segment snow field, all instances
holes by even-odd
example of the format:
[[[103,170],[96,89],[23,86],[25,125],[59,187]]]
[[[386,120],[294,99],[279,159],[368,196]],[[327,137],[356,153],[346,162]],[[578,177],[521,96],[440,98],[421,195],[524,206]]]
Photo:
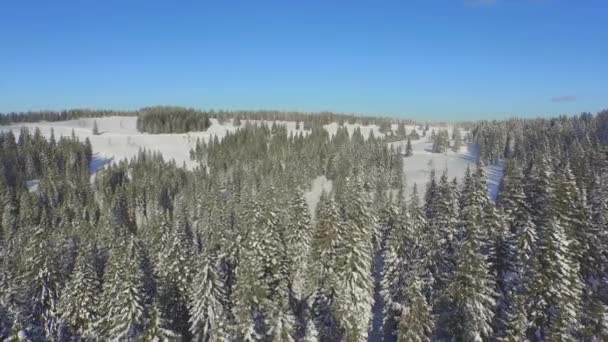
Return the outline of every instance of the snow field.
[[[91,118],[54,122],[21,123],[0,127],[0,131],[12,130],[17,137],[21,128],[26,126],[32,133],[37,126],[45,137],[50,137],[52,129],[57,139],[61,136],[70,136],[73,132],[82,142],[86,138],[90,139],[95,159],[91,162],[91,171],[94,172],[110,163],[136,156],[140,149],[160,152],[168,160],[173,160],[191,170],[199,164],[190,159],[189,151],[195,147],[197,140],[208,141],[216,136],[221,140],[227,133],[236,131],[239,127],[233,125],[231,120],[221,123],[211,118],[211,126],[204,132],[192,132],[180,134],[151,134],[138,132],[136,127],[137,117],[110,116],[112,117]],[[414,184],[417,184],[421,195],[428,180],[431,169],[435,169],[438,178],[446,169],[450,178],[462,178],[468,165],[472,167],[476,164],[478,153],[474,145],[463,146],[457,153],[450,150],[443,154],[431,153],[430,130],[447,129],[451,137],[453,126],[431,126],[426,137],[422,137],[422,131],[418,126],[406,125],[407,133],[415,128],[422,138],[412,141],[414,156],[404,158],[404,175],[407,187],[406,192],[410,192]],[[312,181],[311,188],[305,195],[313,218],[318,200],[323,191],[330,192],[333,185],[323,175]],[[502,172],[501,164],[487,168],[489,192],[492,196],[496,195]],[[366,139],[372,131],[375,137],[384,137],[377,125],[364,126],[357,124],[344,124],[351,135],[358,127]],[[310,133],[300,125],[300,129],[296,129],[296,121],[275,121],[276,124],[286,126],[290,134]],[[340,127],[338,123],[323,125],[330,135],[334,135]],[[390,143],[395,148],[405,149],[406,140]],[[97,124],[100,135],[93,135],[92,131],[95,121]],[[242,120],[243,125],[247,122],[258,125],[263,121]],[[397,125],[392,125],[392,130],[397,131]],[[265,124],[272,125],[272,121],[266,121]]]

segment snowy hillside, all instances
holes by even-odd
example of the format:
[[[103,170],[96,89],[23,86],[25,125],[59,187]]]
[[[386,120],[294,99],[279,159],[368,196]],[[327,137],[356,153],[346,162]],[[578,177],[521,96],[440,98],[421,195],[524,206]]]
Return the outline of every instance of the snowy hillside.
[[[204,132],[193,132],[181,134],[149,134],[139,132],[136,127],[137,117],[113,116],[115,117],[87,118],[67,121],[51,122],[23,123],[0,127],[0,131],[12,130],[14,134],[18,136],[20,129],[25,126],[32,131],[37,127],[46,138],[50,137],[52,128],[56,137],[69,136],[73,132],[81,140],[90,139],[95,157],[91,165],[91,171],[94,172],[110,163],[134,157],[141,148],[160,152],[166,160],[174,160],[179,165],[185,165],[189,170],[197,166],[197,162],[190,159],[189,151],[195,147],[197,139],[206,141],[216,136],[221,140],[228,132],[233,132],[239,128],[234,126],[231,121],[220,123],[215,119],[211,119],[212,125]],[[467,166],[476,165],[478,152],[474,145],[463,146],[458,153],[449,150],[445,153],[431,153],[432,144],[427,137],[422,137],[422,131],[416,126],[405,126],[409,133],[415,128],[422,139],[412,141],[413,156],[404,158],[404,174],[408,190],[415,184],[422,188],[429,179],[430,170],[435,169],[438,176],[446,169],[450,178],[463,178]],[[502,172],[500,165],[486,168],[490,193],[494,198]],[[376,125],[363,126],[358,124],[344,124],[351,135],[358,127],[366,139],[372,132],[376,138],[385,136]],[[312,191],[315,195],[310,198],[317,198],[322,189],[331,190],[331,185],[324,177],[317,179]],[[296,130],[296,122],[277,121],[276,124],[285,125],[290,133],[310,133],[301,127]],[[334,135],[340,126],[335,122],[324,126],[330,135]],[[389,144],[396,148],[405,149],[406,140]],[[432,130],[447,129],[451,137],[452,126],[440,127],[431,126],[429,132]],[[96,121],[100,135],[93,135],[93,126]],[[314,206],[315,201],[311,199],[308,203]],[[258,125],[260,121],[249,121]],[[396,132],[397,126],[393,125],[392,129]]]

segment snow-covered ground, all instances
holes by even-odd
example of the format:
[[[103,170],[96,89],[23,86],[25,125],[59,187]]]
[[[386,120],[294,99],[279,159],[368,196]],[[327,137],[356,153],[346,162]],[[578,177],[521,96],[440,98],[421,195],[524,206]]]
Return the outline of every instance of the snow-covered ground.
[[[137,117],[117,117],[89,118],[56,122],[21,123],[7,126],[0,126],[1,131],[12,130],[17,136],[22,127],[26,127],[33,131],[37,126],[45,137],[49,137],[53,128],[56,137],[72,135],[72,130],[76,136],[83,140],[88,137],[90,139],[95,157],[91,165],[91,171],[94,172],[110,163],[135,156],[141,148],[159,152],[168,160],[173,159],[179,165],[184,165],[190,169],[198,165],[195,161],[190,160],[189,151],[195,146],[197,139],[207,141],[216,135],[220,140],[229,132],[233,132],[239,128],[234,126],[231,121],[221,123],[211,118],[212,125],[204,132],[193,132],[181,134],[150,134],[138,132],[136,126]],[[457,153],[450,150],[444,154],[431,153],[432,144],[429,140],[430,130],[426,137],[422,137],[422,131],[416,126],[406,126],[407,133],[416,128],[422,139],[412,141],[414,156],[404,158],[404,175],[409,190],[415,182],[422,190],[428,180],[430,169],[435,168],[438,178],[446,169],[450,178],[463,176],[467,166],[474,166],[477,161],[477,151],[473,145],[464,146]],[[321,176],[312,182],[311,190],[307,194],[307,200],[313,212],[322,190],[331,191],[331,182]],[[487,167],[489,193],[495,196],[502,173],[502,165]],[[363,126],[356,124],[345,124],[351,135],[359,127],[365,138],[372,132],[377,137],[384,136],[376,125]],[[296,122],[276,121],[277,124],[285,125],[290,133],[310,133],[302,128],[296,129]],[[323,126],[332,136],[340,126],[336,122]],[[394,148],[405,148],[406,141],[391,143]],[[452,126],[446,127],[430,127],[436,131],[447,128],[451,137]],[[96,121],[100,135],[93,135],[92,130]],[[258,125],[260,121],[249,121]],[[397,126],[393,124],[392,129],[396,130]]]
[[[324,176],[319,176],[312,181],[310,190],[304,194],[307,203],[310,211],[311,217],[314,220],[316,212],[316,207],[321,195],[323,192],[330,193],[332,189],[333,183]]]
[[[450,149],[445,153],[432,153],[432,143],[425,137],[421,137],[421,139],[412,141],[413,155],[409,157],[404,157],[404,174],[406,185],[406,194],[409,195],[415,183],[418,187],[419,195],[423,196],[425,187],[430,177],[431,170],[435,170],[437,180],[446,171],[450,180],[454,178],[462,179],[468,166],[474,169],[478,161],[478,150],[476,145],[472,144],[467,144],[461,147],[459,151],[455,152]],[[488,192],[491,198],[495,199],[498,192],[498,188],[502,177],[503,166],[502,162],[496,165],[491,165],[483,167],[487,176],[488,188]],[[405,151],[406,141],[400,141],[389,144],[395,149],[401,149]],[[449,126],[450,137],[452,128]]]
[[[21,123],[8,126],[0,126],[0,130],[12,130],[17,136],[22,127],[26,127],[33,131],[37,126],[43,135],[48,138],[53,128],[56,137],[72,135],[72,130],[75,135],[83,141],[86,137],[90,139],[95,157],[91,167],[93,172],[109,163],[136,156],[140,148],[160,152],[168,160],[174,159],[178,165],[185,164],[187,168],[193,168],[198,164],[190,159],[189,152],[195,145],[198,138],[207,141],[216,135],[221,140],[228,132],[232,132],[238,129],[229,122],[221,124],[215,119],[211,119],[212,125],[204,132],[193,132],[181,134],[150,134],[138,132],[136,127],[137,117],[117,117],[87,118],[67,121],[53,122]],[[295,130],[295,122],[286,123],[276,122],[286,125],[291,132],[298,132],[302,130]],[[99,135],[93,135],[92,130],[95,121],[98,125]]]

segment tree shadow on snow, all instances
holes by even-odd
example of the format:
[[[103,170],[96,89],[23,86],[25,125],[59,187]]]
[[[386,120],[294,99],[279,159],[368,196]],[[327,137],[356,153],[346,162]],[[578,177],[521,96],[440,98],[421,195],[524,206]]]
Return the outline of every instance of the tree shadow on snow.
[[[474,164],[477,164],[479,159],[479,146],[476,144],[469,143],[471,144],[467,144],[467,149],[465,153],[458,156],[462,159]]]
[[[95,153],[89,165],[89,172],[92,174],[103,168],[107,165],[111,163],[113,160],[113,156],[112,158],[108,158],[100,157],[99,154]]]

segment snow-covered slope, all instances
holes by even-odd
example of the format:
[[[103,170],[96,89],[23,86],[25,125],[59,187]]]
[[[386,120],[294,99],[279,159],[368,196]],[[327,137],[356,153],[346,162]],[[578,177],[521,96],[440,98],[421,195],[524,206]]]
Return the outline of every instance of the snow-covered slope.
[[[462,179],[468,167],[474,168],[477,164],[478,160],[478,150],[475,144],[469,144],[461,147],[459,151],[455,152],[450,149],[445,153],[432,153],[432,142],[428,141],[424,136],[420,140],[412,141],[413,155],[409,157],[404,157],[404,173],[408,194],[412,189],[414,184],[417,184],[419,195],[423,196],[425,187],[430,177],[431,170],[435,170],[437,179],[446,171],[450,180],[454,178]],[[502,163],[485,167],[488,184],[488,193],[494,199],[497,194],[500,181],[502,177]],[[405,149],[406,141],[400,141],[390,144],[396,149],[398,148]]]
[[[221,123],[211,118],[212,125],[204,132],[193,132],[181,134],[150,134],[138,132],[136,126],[137,117],[117,117],[89,118],[57,122],[23,123],[0,127],[1,131],[12,130],[17,136],[22,127],[27,127],[33,131],[37,126],[45,137],[49,137],[53,128],[56,137],[74,134],[82,140],[88,137],[91,142],[95,158],[91,166],[93,172],[109,163],[133,157],[143,148],[162,153],[166,160],[174,159],[179,166],[183,164],[188,168],[194,168],[197,164],[189,158],[189,152],[195,145],[198,138],[207,141],[216,135],[220,140],[228,133],[238,129],[230,121]],[[474,165],[477,160],[477,151],[472,145],[466,146],[456,153],[450,150],[444,154],[430,153],[432,144],[426,136],[412,142],[414,155],[404,159],[404,172],[409,190],[415,182],[420,187],[424,187],[428,179],[431,168],[435,169],[438,176],[446,169],[450,178],[463,176],[467,166]],[[502,170],[500,165],[487,168],[490,194],[495,195]],[[332,186],[325,178],[315,181],[309,203],[313,208],[322,189],[329,190]],[[351,134],[359,127],[365,138],[372,132],[377,137],[384,136],[376,125],[363,126],[355,124],[344,124]],[[277,124],[285,125],[289,132],[308,134],[304,129],[296,129],[296,122],[276,121]],[[323,126],[332,136],[340,126],[336,122]],[[406,141],[391,143],[394,148],[405,148]],[[422,137],[422,131],[415,126],[406,126],[407,133],[415,128]],[[92,130],[96,121],[100,135],[93,135]],[[452,127],[430,127],[436,131],[447,128],[451,135]],[[250,121],[256,125],[260,122]],[[396,130],[396,124],[391,129]]]
[[[216,135],[220,140],[229,132],[235,131],[237,127],[233,126],[231,122],[220,123],[215,119],[211,119],[212,125],[204,132],[193,132],[181,134],[150,134],[138,132],[136,127],[137,117],[117,117],[89,118],[68,121],[50,122],[23,123],[6,126],[0,126],[0,130],[11,130],[18,136],[20,129],[26,127],[33,131],[37,126],[45,137],[50,137],[52,128],[56,137],[72,135],[72,130],[76,136],[83,140],[88,137],[91,142],[95,158],[92,164],[92,170],[94,171],[108,163],[134,157],[140,149],[144,149],[160,152],[168,160],[174,159],[178,165],[185,164],[188,169],[197,166],[196,162],[190,160],[189,151],[195,146],[197,139],[207,141]],[[286,126],[290,132],[299,133],[303,129],[297,130],[295,122],[276,122]],[[93,135],[93,123],[97,121],[99,135]],[[251,121],[254,125],[257,121]]]

